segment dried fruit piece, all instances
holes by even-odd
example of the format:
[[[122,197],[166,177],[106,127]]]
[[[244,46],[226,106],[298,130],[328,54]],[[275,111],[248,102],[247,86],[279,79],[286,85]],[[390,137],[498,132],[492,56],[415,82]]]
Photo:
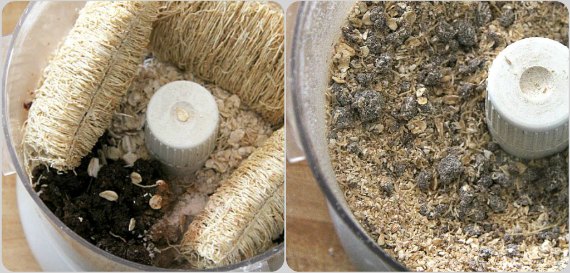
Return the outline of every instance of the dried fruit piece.
[[[508,244],[506,248],[506,255],[509,257],[514,257],[519,255],[518,245],[516,244]]]
[[[433,176],[431,172],[426,170],[422,170],[416,177],[416,180],[415,178],[418,187],[421,191],[426,192],[429,190]]]
[[[456,26],[457,32],[457,40],[461,46],[469,47],[474,46],[477,42],[477,34],[476,30],[470,22],[463,20],[458,22]]]
[[[452,182],[458,178],[463,171],[463,166],[459,158],[455,155],[448,155],[439,162],[438,169],[439,176],[441,184],[448,184]]]
[[[391,71],[393,64],[393,60],[392,56],[387,53],[383,53],[375,60],[375,64],[374,65],[376,69],[379,73],[386,73]]]
[[[479,252],[479,257],[483,258],[481,259],[487,260],[493,255],[493,251],[491,249],[487,248],[481,248]]]
[[[382,112],[382,108],[384,103],[384,99],[380,93],[373,90],[366,90],[355,93],[353,102],[352,107],[356,109],[362,122],[369,122],[377,120],[381,116]]]
[[[457,32],[454,27],[445,21],[441,21],[436,28],[436,35],[442,43],[443,42],[447,42],[453,39],[455,36]]]
[[[502,14],[499,20],[500,25],[505,28],[510,26],[514,23],[515,19],[515,14],[512,9],[513,8],[506,8],[504,9]]]
[[[484,25],[490,22],[493,18],[489,3],[487,2],[479,2],[478,5],[475,15],[476,23],[480,26]]]
[[[492,194],[489,198],[489,205],[492,210],[497,213],[501,213],[505,211],[507,207],[507,205],[504,200],[500,197],[496,195]]]
[[[355,116],[351,108],[349,107],[336,107],[333,113],[332,120],[335,128],[340,129],[349,128],[354,126],[355,120]]]
[[[386,17],[384,12],[381,7],[375,7],[370,10],[370,19],[376,29],[380,30],[385,27],[386,23]]]

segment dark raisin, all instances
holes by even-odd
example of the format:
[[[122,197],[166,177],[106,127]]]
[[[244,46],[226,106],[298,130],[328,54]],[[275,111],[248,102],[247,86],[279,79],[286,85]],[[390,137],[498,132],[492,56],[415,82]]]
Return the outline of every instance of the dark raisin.
[[[489,142],[487,145],[487,150],[492,151],[490,152],[494,152],[500,149],[500,145],[498,143],[494,142]]]
[[[485,64],[484,60],[480,59],[472,59],[465,65],[460,66],[458,72],[466,75],[471,74],[475,72],[481,67]]]
[[[386,16],[381,7],[375,7],[370,10],[370,19],[373,23],[374,27],[378,30],[382,30],[385,28],[386,24]]]
[[[358,83],[365,87],[367,87],[373,82],[374,76],[372,73],[359,73],[356,75],[356,79]]]
[[[457,40],[459,44],[463,46],[468,48],[473,46],[476,45],[477,41],[477,35],[476,30],[472,24],[470,22],[466,21],[460,21],[456,24],[457,34]]]
[[[514,183],[513,179],[504,173],[500,172],[493,172],[491,175],[492,179],[499,185],[504,188],[508,188],[512,187]]]
[[[402,81],[400,85],[400,91],[403,92],[409,91],[411,86],[410,87],[410,82],[408,81]]]
[[[373,90],[366,90],[355,93],[354,98],[352,105],[353,108],[356,109],[362,122],[369,122],[377,120],[381,116],[384,100],[381,94]]]
[[[391,33],[386,36],[386,41],[390,44],[395,48],[396,48],[402,45],[410,36],[409,30],[403,29],[398,30],[398,31]]]
[[[506,28],[507,27],[511,26],[514,23],[515,19],[515,14],[512,9],[507,9],[504,9],[502,14],[500,18],[498,19],[501,26]]]
[[[447,214],[449,207],[447,204],[439,204],[435,207],[434,212],[434,218],[439,218],[444,216]]]
[[[357,142],[352,142],[347,145],[347,151],[356,155],[359,155],[361,152],[361,150]]]
[[[422,170],[416,177],[416,180],[415,178],[418,187],[421,191],[426,192],[429,190],[433,177],[431,172],[426,170]]]
[[[484,175],[480,177],[476,184],[481,187],[486,188],[488,188],[492,186],[493,184],[493,182],[490,175]]]
[[[340,129],[349,128],[354,126],[356,121],[355,116],[352,110],[348,107],[336,107],[333,113],[333,118],[332,116],[334,126],[336,129]]]
[[[486,211],[482,208],[475,208],[473,209],[473,213],[471,216],[473,220],[474,221],[479,222],[485,220],[487,217]]]
[[[537,181],[538,179],[542,177],[543,173],[541,169],[534,167],[529,167],[522,175],[522,180],[528,183]]]
[[[481,259],[487,260],[493,255],[493,251],[491,249],[487,248],[481,248],[479,252],[479,257],[483,258]]]
[[[342,28],[342,32],[343,36],[349,43],[356,44],[361,44],[363,41],[362,36],[358,30],[354,28],[349,26],[346,26]]]
[[[437,26],[435,30],[436,31],[436,35],[441,42],[447,42],[453,39],[457,32],[456,31],[454,27],[445,21],[441,21]]]
[[[507,205],[504,200],[500,197],[496,195],[493,194],[489,196],[489,206],[493,211],[497,213],[501,213],[505,211],[507,207]]]
[[[529,196],[527,195],[523,195],[521,196],[514,202],[520,206],[527,206],[531,204],[532,202]]]
[[[375,67],[377,72],[382,73],[386,73],[391,71],[393,64],[393,59],[389,54],[385,53],[381,55],[375,60]]]
[[[352,96],[348,88],[343,84],[333,83],[331,87],[332,93],[336,100],[340,106],[350,106],[352,103]]]
[[[371,32],[365,42],[365,44],[369,49],[371,53],[376,54],[380,54],[382,51],[382,38],[381,40],[382,35],[381,33],[373,32]]]
[[[506,256],[508,257],[512,257],[519,256],[519,252],[518,248],[519,248],[517,244],[508,244],[506,247]]]
[[[382,189],[385,195],[389,197],[393,194],[395,189],[394,186],[393,182],[389,181],[382,184]]]
[[[475,157],[475,168],[477,169],[478,173],[487,174],[490,169],[491,166],[490,161],[484,154],[477,154]]]
[[[475,196],[475,193],[473,189],[468,184],[464,184],[459,190],[459,196],[461,201],[465,203],[470,203],[474,200]]]
[[[464,233],[469,236],[474,237],[479,237],[482,233],[482,228],[477,224],[469,224],[463,228]]]
[[[485,2],[479,2],[478,7],[475,14],[475,17],[477,25],[482,26],[490,22],[493,18],[489,3]]]
[[[407,121],[411,119],[417,115],[418,111],[417,107],[418,107],[417,101],[416,101],[415,97],[411,96],[407,96],[404,100],[401,105],[400,110],[399,117],[404,120]]]
[[[448,155],[439,162],[438,167],[438,171],[441,184],[449,184],[455,180],[460,176],[464,169],[462,163],[456,155]]]

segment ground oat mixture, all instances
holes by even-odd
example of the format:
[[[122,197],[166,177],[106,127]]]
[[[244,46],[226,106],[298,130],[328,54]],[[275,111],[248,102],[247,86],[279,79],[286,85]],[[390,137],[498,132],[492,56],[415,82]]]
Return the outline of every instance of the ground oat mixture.
[[[523,160],[508,155],[492,142],[484,118],[487,71],[495,56],[509,44],[526,37],[541,36],[568,44],[568,12],[564,4],[547,2],[360,2],[353,7],[334,52],[330,87],[327,91],[329,102],[329,149],[337,179],[354,214],[366,231],[391,255],[411,270],[426,271],[531,271],[562,270],[568,261],[568,150],[547,158],[538,160]]]

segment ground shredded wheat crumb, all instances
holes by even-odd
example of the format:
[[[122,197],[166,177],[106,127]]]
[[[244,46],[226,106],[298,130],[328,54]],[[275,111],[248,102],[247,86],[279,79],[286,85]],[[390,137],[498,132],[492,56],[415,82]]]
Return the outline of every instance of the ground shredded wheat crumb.
[[[362,226],[386,251],[411,270],[426,271],[529,271],[562,270],[568,261],[568,150],[545,159],[523,160],[508,155],[492,142],[484,120],[485,83],[488,69],[496,55],[508,45],[523,38],[536,36],[547,37],[568,45],[568,12],[562,3],[540,2],[357,2],[350,14],[334,53],[330,87],[327,91],[329,102],[329,149],[337,179],[354,214]]]

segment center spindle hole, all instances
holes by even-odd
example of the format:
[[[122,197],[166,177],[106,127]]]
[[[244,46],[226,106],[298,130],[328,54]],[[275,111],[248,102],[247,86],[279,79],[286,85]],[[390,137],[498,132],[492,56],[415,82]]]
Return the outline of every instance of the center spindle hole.
[[[521,76],[519,84],[521,92],[528,98],[533,99],[538,99],[547,95],[552,92],[552,73],[547,69],[541,66],[533,66],[526,69]]]

